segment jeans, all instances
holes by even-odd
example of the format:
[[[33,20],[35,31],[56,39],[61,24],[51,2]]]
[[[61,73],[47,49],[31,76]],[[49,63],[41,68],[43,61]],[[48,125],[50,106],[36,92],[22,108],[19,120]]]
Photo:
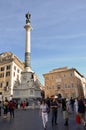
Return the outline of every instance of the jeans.
[[[52,125],[55,121],[55,125],[57,122],[57,117],[58,111],[56,110],[52,110]]]

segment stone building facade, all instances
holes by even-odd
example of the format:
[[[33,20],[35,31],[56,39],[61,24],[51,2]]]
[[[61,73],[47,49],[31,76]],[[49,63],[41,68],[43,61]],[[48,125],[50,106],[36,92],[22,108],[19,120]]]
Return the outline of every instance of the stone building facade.
[[[80,96],[80,95],[86,97],[86,80],[84,76],[82,75],[74,68],[69,69],[68,67],[62,67],[64,68],[60,68],[54,69],[51,71],[45,74],[43,74],[44,79],[45,93],[45,97],[49,96],[50,97],[54,95],[62,94],[60,95],[63,97],[69,98],[71,97],[75,97],[73,98]]]
[[[19,80],[17,81],[21,82],[21,73],[24,69],[24,64],[18,59],[19,58],[12,53],[10,52],[3,52],[5,53],[1,53],[0,56],[0,100],[3,100],[5,96],[6,97],[9,99],[12,97],[13,93],[13,87],[16,80]]]

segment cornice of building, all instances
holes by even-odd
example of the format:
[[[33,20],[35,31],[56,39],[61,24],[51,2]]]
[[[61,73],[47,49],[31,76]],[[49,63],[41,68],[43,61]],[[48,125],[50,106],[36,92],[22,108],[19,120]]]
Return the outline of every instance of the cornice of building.
[[[77,72],[75,73],[78,73],[82,78],[86,78],[81,74],[80,74],[78,70],[76,68],[72,68],[69,70],[73,70]]]
[[[76,73],[77,73],[83,78],[85,77],[79,73],[76,68],[72,68],[64,67],[63,68],[59,68],[55,69],[52,70],[47,73],[43,74],[43,76],[55,73],[58,73],[70,71],[76,71]]]
[[[43,74],[43,76],[46,75],[56,73],[65,72],[63,71],[68,71],[69,70],[68,67],[64,67],[62,68],[57,68],[52,70],[47,73]]]
[[[11,52],[4,52],[0,54],[0,65],[3,65],[7,63],[13,62],[14,61],[17,65],[19,61],[19,65],[20,63],[22,68],[22,65],[24,68],[24,63],[21,61],[20,61],[18,57]]]

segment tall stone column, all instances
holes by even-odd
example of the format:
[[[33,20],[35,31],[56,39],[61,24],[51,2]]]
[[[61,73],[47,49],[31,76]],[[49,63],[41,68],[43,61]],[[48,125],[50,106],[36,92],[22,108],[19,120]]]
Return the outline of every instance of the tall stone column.
[[[29,11],[26,15],[26,23],[24,27],[26,31],[26,39],[25,52],[25,71],[28,72],[32,72],[31,67],[31,58],[30,60],[31,56],[31,52],[30,41],[30,32],[32,28],[30,24],[30,20],[31,14],[30,16]]]

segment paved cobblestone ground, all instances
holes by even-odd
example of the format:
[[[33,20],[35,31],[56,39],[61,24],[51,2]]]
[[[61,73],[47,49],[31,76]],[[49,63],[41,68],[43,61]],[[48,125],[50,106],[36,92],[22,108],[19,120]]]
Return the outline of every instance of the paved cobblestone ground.
[[[35,110],[16,110],[15,113],[15,117],[14,119],[10,119],[9,115],[8,113],[8,117],[7,119],[3,119],[3,117],[0,117],[0,130],[43,130],[41,117],[39,115],[39,110],[37,109]],[[51,122],[51,114],[49,114],[49,121],[47,125],[47,130],[86,130],[86,128],[85,128],[80,124],[81,125],[77,125],[75,121],[75,117],[74,114],[70,114],[69,117],[69,124],[68,128],[67,126],[64,126],[64,122],[61,110],[59,110],[58,115],[58,124],[57,126],[53,126],[53,127],[52,129]]]

